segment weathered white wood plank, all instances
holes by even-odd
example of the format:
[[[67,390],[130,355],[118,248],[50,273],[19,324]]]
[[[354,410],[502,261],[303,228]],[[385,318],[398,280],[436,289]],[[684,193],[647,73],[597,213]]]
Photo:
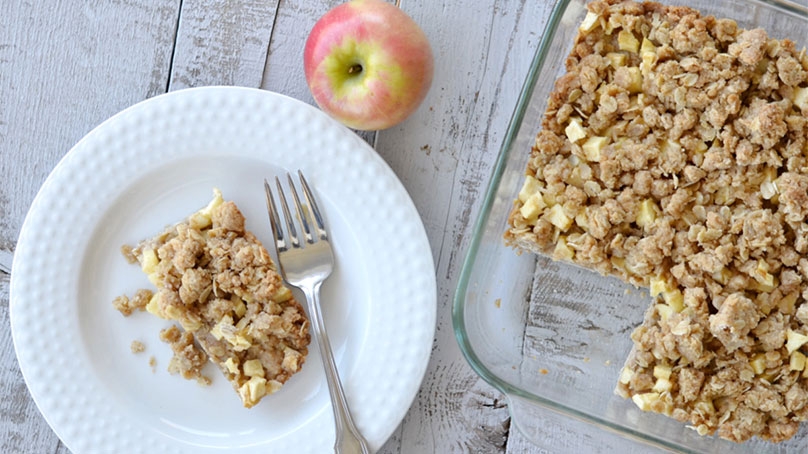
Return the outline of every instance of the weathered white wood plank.
[[[86,2],[31,2],[14,0],[4,2],[0,19],[0,126],[0,173],[4,181],[0,195],[0,247],[10,250],[16,239],[25,213],[41,183],[63,154],[89,130],[114,113],[136,102],[164,91],[179,0],[90,1]]]
[[[343,1],[340,0],[310,0],[305,2],[283,1],[279,6],[276,23],[269,46],[267,58],[261,88],[285,94],[296,99],[315,105],[314,101],[306,83],[303,65],[303,54],[306,40],[311,29],[319,18],[329,10]]]
[[[607,453],[634,454],[658,454],[671,453],[639,443],[633,443],[614,432],[605,431],[588,423],[563,416],[546,410],[541,414],[534,415],[534,420],[530,422],[531,439],[525,435],[512,423],[507,449],[507,453],[558,454]]]
[[[54,452],[60,443],[58,439],[47,425],[34,404],[26,387],[16,361],[10,330],[4,328],[0,333],[0,396],[4,396],[0,405],[0,452],[6,453],[49,452]],[[8,276],[0,273],[0,325],[9,327],[8,292]]]
[[[180,0],[121,0],[117,1],[55,2],[5,1],[0,16],[0,249],[13,250],[24,216],[40,185],[61,157],[87,132],[106,118],[132,104],[165,91]],[[4,328],[0,333],[0,427],[0,451],[6,453],[67,453],[37,410],[24,384],[13,349],[10,330]],[[0,274],[0,323],[8,327],[8,277]]]
[[[436,58],[436,72],[432,89],[421,109],[404,124],[379,133],[377,149],[402,179],[414,200],[424,221],[436,261],[439,287],[438,323],[433,355],[422,390],[404,422],[400,452],[505,452],[510,429],[510,419],[500,394],[476,376],[462,357],[455,341],[450,317],[452,300],[460,267],[482,194],[540,35],[552,5],[544,2],[512,1],[476,2],[471,0],[438,2],[406,0],[402,5],[424,28],[432,43]]]
[[[230,85],[256,87],[260,86],[278,4],[278,0],[184,0],[181,8],[169,90],[208,85]]]

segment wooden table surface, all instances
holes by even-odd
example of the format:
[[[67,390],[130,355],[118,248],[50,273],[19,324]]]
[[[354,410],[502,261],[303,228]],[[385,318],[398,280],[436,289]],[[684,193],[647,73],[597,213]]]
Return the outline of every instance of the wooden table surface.
[[[58,1],[3,0],[0,10],[0,250],[13,251],[27,210],[42,183],[63,155],[91,129],[123,108],[165,92],[207,85],[235,85],[272,90],[314,104],[303,76],[302,57],[304,42],[314,22],[340,0],[88,0]],[[437,322],[432,356],[421,388],[405,418],[380,453],[528,453],[597,451],[602,432],[585,425],[549,424],[541,447],[531,444],[512,426],[504,397],[475,374],[463,358],[454,337],[450,313],[453,294],[482,196],[528,67],[554,2],[539,0],[401,0],[401,7],[421,25],[432,43],[436,66],[432,89],[420,109],[403,124],[380,132],[362,134],[389,164],[410,193],[426,227],[436,267],[438,290]],[[27,391],[15,357],[9,325],[9,275],[0,275],[0,453],[69,453],[45,422]],[[619,441],[609,447],[620,451]]]

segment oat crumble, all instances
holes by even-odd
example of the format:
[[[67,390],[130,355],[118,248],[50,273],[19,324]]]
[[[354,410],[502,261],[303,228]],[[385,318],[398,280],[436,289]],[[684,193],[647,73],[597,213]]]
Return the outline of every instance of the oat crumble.
[[[124,246],[121,251],[130,263],[138,263],[157,291],[139,290],[131,299],[125,296],[117,297],[112,304],[126,317],[138,309],[178,323],[160,331],[160,339],[169,344],[174,354],[168,366],[168,371],[207,386],[211,380],[201,372],[209,360],[216,364],[238,393],[245,407],[252,407],[265,396],[277,391],[304,363],[310,339],[308,320],[301,306],[283,283],[269,254],[254,235],[245,229],[243,215],[233,202],[225,201],[218,190],[214,190],[214,197],[208,206],[154,237],[141,242],[135,247]]]
[[[136,354],[141,353],[145,351],[145,346],[142,342],[137,340],[133,340],[130,345],[130,351],[134,354]]]
[[[532,151],[524,183],[510,215],[505,240],[511,246],[569,261],[649,289],[655,301],[632,336],[634,346],[619,378],[616,392],[645,410],[662,413],[693,426],[701,435],[714,434],[739,443],[754,436],[775,442],[791,438],[808,415],[808,302],[808,94],[808,57],[792,41],[773,39],[762,29],[743,30],[734,20],[704,16],[691,8],[613,0],[592,1],[566,63],[567,72],[556,83]]]

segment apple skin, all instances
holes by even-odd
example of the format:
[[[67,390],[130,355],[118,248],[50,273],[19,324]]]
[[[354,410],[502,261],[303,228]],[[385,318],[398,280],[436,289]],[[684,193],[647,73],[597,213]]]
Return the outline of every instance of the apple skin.
[[[351,128],[361,130],[375,130],[386,129],[401,122],[416,110],[426,96],[432,81],[434,61],[429,41],[419,26],[398,7],[380,0],[353,0],[330,9],[314,26],[306,42],[304,53],[304,66],[307,83],[316,102],[324,112]]]

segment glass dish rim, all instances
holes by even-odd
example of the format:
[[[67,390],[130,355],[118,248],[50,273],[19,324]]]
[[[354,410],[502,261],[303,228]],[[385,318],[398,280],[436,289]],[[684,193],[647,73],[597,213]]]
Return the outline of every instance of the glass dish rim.
[[[454,333],[460,349],[468,364],[481,378],[504,394],[510,401],[514,396],[565,415],[617,433],[622,436],[646,443],[681,451],[681,446],[672,444],[655,436],[623,426],[618,426],[597,416],[549,400],[513,385],[502,379],[482,363],[473,348],[469,339],[464,318],[466,297],[472,270],[476,261],[485,228],[491,215],[491,210],[515,140],[532,97],[537,80],[545,63],[552,41],[556,34],[562,18],[572,0],[558,0],[551,12],[529,68],[497,156],[476,221],[472,230],[472,236],[462,266],[454,294],[452,308],[452,320]],[[737,0],[765,5],[802,18],[808,23],[808,5],[797,4],[790,0]]]

